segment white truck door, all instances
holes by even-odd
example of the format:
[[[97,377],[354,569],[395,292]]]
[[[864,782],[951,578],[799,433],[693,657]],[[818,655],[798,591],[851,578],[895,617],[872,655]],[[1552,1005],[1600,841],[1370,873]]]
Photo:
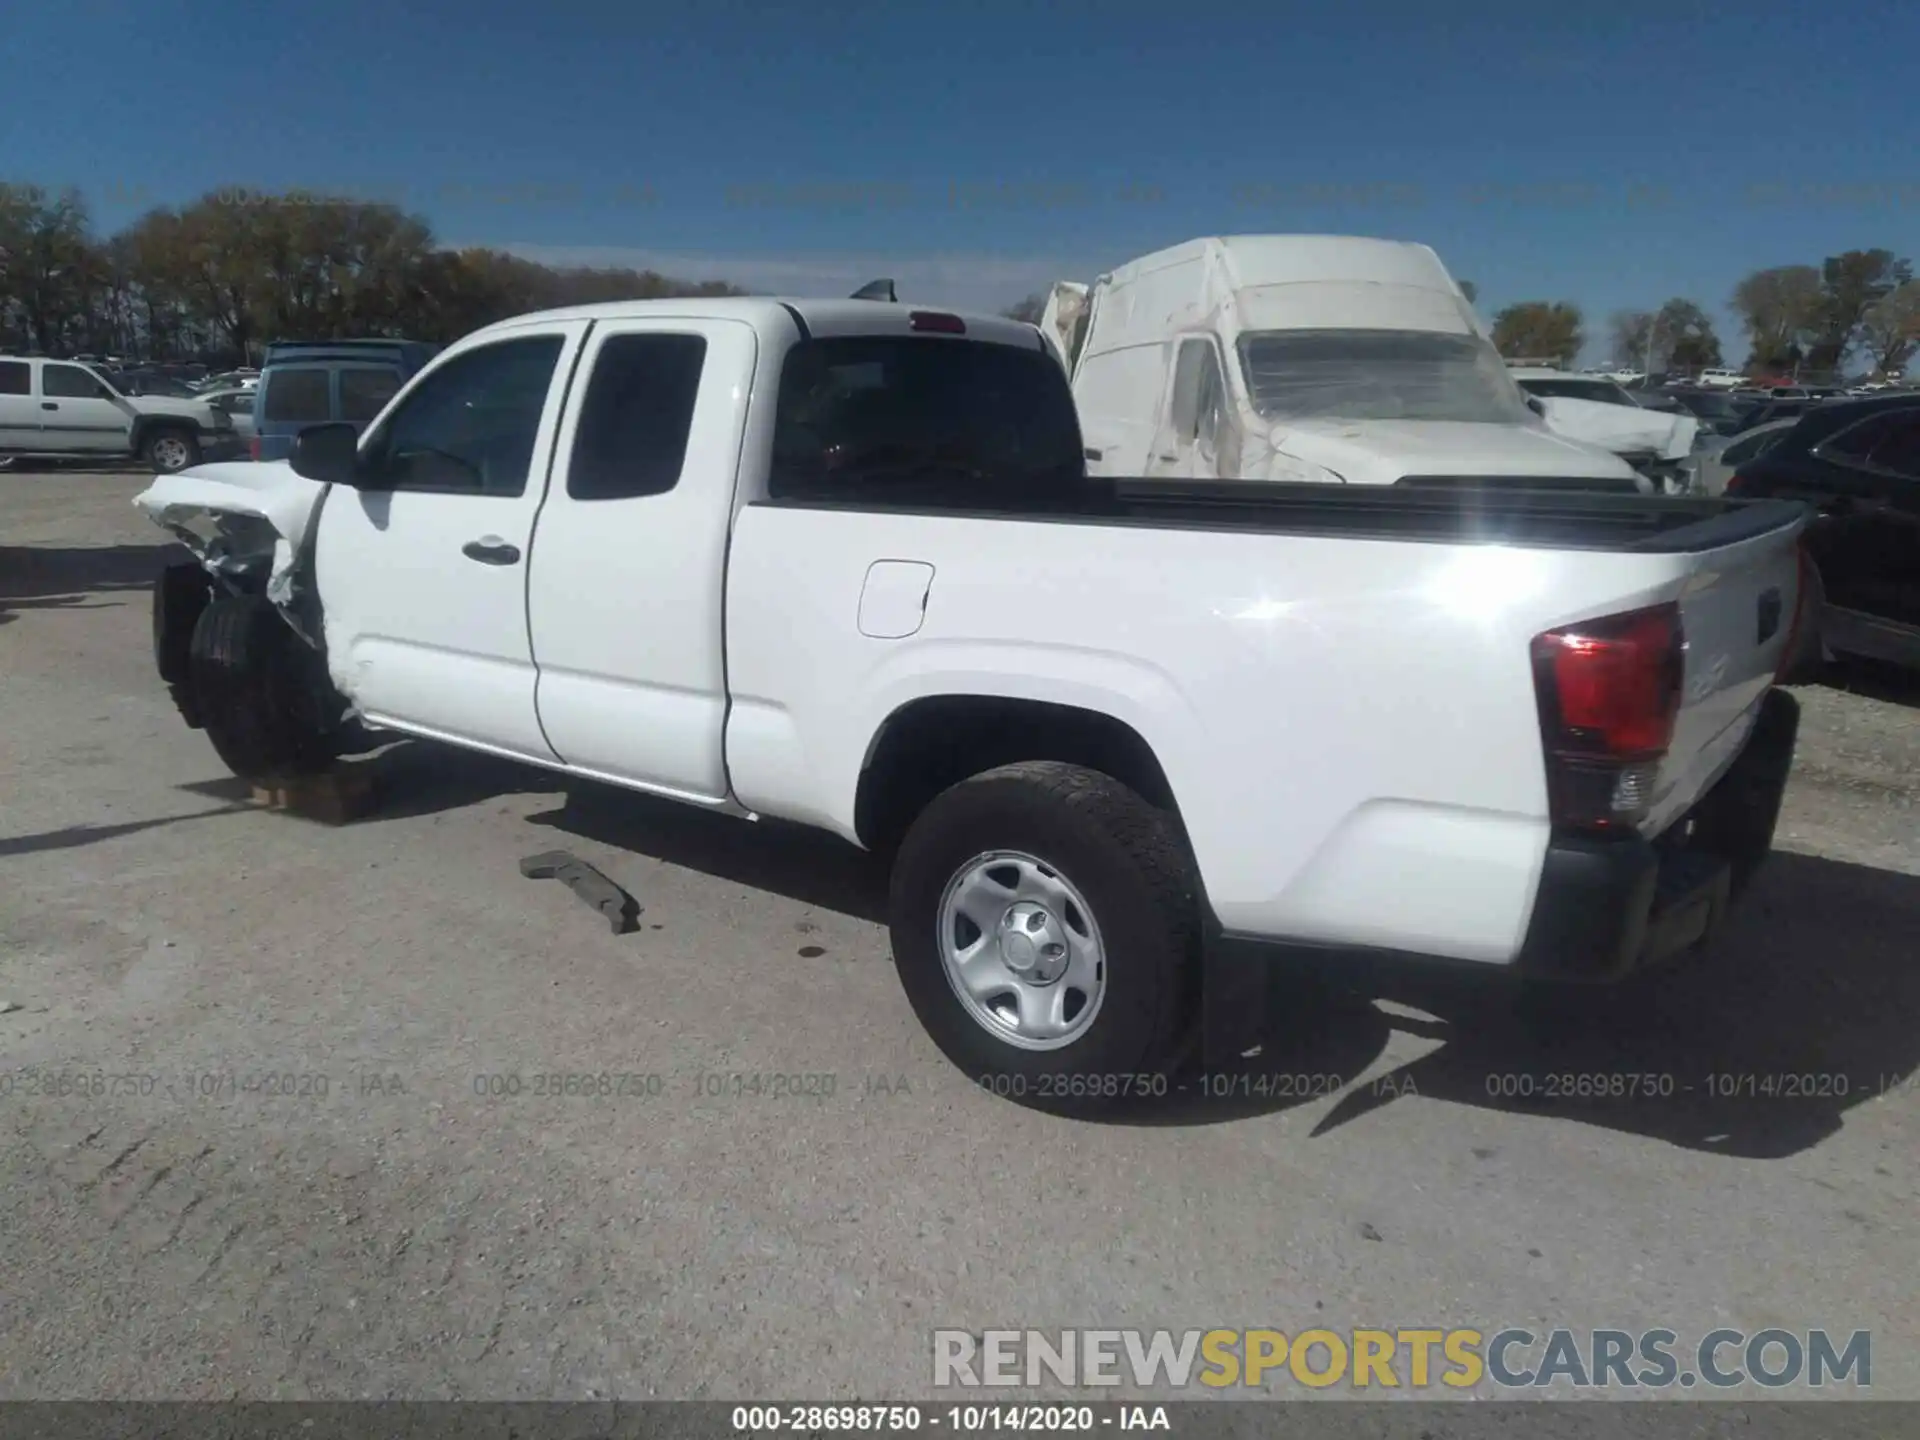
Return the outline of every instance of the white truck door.
[[[131,445],[132,413],[92,370],[76,364],[45,362],[40,365],[39,405],[41,434],[39,447],[45,451],[126,455]]]
[[[32,361],[19,360],[0,360],[0,452],[37,450],[40,446],[38,401],[34,393]]]
[[[361,462],[372,488],[333,489],[321,509],[315,564],[331,670],[342,689],[372,722],[542,761],[556,758],[540,730],[535,701],[536,680],[527,619],[528,556],[564,400],[565,383],[588,323],[536,322],[449,349],[386,409],[361,443]]]
[[[757,352],[753,327],[733,320],[662,318],[600,322],[589,337],[560,434],[552,489],[539,521],[528,603],[541,724],[555,752],[573,768],[621,783],[697,801],[720,802],[730,793],[723,756],[727,701],[723,621],[724,584],[736,477]]]

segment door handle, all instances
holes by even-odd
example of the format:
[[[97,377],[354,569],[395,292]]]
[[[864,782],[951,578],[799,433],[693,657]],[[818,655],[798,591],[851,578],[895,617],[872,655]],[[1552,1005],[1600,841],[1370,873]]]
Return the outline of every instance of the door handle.
[[[48,401],[41,402],[41,409],[51,411],[58,410],[59,406],[56,402]]]
[[[1161,453],[1156,456],[1159,461],[1170,463],[1177,462],[1179,458],[1178,454]]]
[[[462,548],[462,553],[468,557],[482,563],[500,566],[511,566],[519,561],[521,553],[517,547],[493,537],[486,537],[482,539],[468,542]]]
[[[1083,459],[1090,461],[1098,461],[1102,459],[1104,454],[1103,449],[1094,447],[1083,447]]]

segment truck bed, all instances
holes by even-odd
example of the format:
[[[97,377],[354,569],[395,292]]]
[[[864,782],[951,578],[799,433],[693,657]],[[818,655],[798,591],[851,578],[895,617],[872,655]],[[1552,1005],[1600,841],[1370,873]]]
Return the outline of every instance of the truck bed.
[[[1091,477],[1067,489],[1027,483],[960,485],[941,479],[936,489],[903,484],[893,504],[869,491],[858,498],[761,501],[774,507],[938,514],[957,518],[1008,519],[1431,543],[1488,542],[1550,549],[1677,554],[1703,553],[1784,528],[1801,517],[1805,508],[1793,502],[1614,494],[1573,488],[1566,481],[1428,477],[1388,487],[1231,480],[1211,481]]]

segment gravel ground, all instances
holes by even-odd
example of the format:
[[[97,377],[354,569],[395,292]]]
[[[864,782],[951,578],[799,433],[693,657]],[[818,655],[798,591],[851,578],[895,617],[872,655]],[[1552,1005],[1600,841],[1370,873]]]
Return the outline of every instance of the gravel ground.
[[[1920,1399],[1914,1271],[1920,1044],[1920,697],[1896,689],[1805,689],[1801,748],[1774,861],[1714,955],[1569,1023],[1529,1022],[1488,988],[1427,984],[1301,1021],[1284,1068],[1340,1081],[1338,1093],[1170,1105],[1131,1124],[1068,1123],[981,1093],[948,1068],[918,1029],[891,974],[872,867],[829,840],[741,825],[450,753],[402,745],[381,758],[389,799],[376,817],[338,830],[250,808],[200,735],[181,726],[151,670],[146,585],[168,548],[127,503],[138,476],[0,474],[0,1002],[0,1363],[0,1397],[493,1398],[926,1396],[933,1327],[1670,1326],[1688,1341],[1718,1327],[1872,1330],[1875,1395]],[[558,883],[520,878],[519,857],[562,845],[601,867],[640,898],[640,933],[617,938]],[[1505,1078],[1595,1072],[1673,1076],[1673,1094],[1608,1100],[1497,1096]],[[833,1094],[763,1099],[703,1075],[806,1075]],[[607,1073],[628,1094],[533,1096],[534,1075]],[[1814,1077],[1810,1099],[1760,1093],[1780,1074]],[[1711,1074],[1759,1077],[1752,1095],[1714,1096]]]

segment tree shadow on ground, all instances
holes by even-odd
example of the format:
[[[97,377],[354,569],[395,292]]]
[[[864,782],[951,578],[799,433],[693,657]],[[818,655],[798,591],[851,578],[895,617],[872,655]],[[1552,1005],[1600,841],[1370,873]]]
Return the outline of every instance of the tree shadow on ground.
[[[0,625],[13,620],[21,610],[51,608],[100,608],[87,600],[111,592],[149,589],[166,563],[186,557],[186,550],[173,541],[151,544],[78,547],[0,545]]]

